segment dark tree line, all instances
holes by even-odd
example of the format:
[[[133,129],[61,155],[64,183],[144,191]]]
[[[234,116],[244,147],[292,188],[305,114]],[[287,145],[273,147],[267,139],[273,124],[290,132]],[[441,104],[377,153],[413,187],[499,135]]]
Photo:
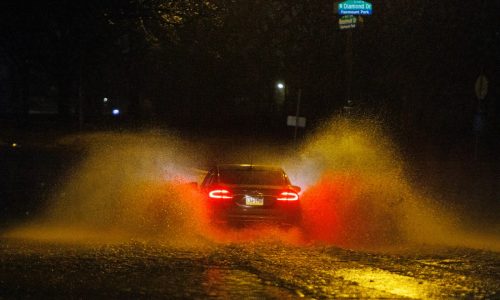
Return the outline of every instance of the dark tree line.
[[[265,123],[267,118],[280,118],[293,112],[298,89],[302,90],[304,114],[314,123],[342,109],[345,104],[346,80],[346,31],[339,31],[332,1],[303,0],[273,1],[199,0],[167,1],[163,0],[95,1],[51,1],[21,4],[10,0],[2,4],[0,23],[0,52],[11,67],[15,84],[11,102],[17,113],[24,113],[29,105],[30,88],[38,72],[44,75],[57,102],[58,110],[63,119],[74,119],[81,104],[88,121],[102,111],[102,96],[108,95],[127,104],[129,118],[202,122],[257,116]],[[381,115],[396,128],[415,134],[421,131],[444,130],[443,134],[470,131],[477,106],[473,89],[474,81],[482,70],[490,80],[490,94],[483,104],[491,128],[498,131],[498,93],[499,37],[498,4],[491,0],[475,1],[378,1],[372,1],[375,15],[365,17],[353,34],[353,71],[352,96],[357,110]],[[287,101],[282,108],[274,102],[274,85],[277,80],[285,80],[287,88]]]

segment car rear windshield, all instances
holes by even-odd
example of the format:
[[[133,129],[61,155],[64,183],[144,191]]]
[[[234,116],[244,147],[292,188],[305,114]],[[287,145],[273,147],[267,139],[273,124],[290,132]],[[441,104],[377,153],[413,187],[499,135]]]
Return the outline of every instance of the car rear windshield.
[[[257,170],[253,169],[245,170],[236,169],[232,170],[220,170],[220,183],[233,184],[260,185],[286,185],[286,180],[282,171],[276,170]]]

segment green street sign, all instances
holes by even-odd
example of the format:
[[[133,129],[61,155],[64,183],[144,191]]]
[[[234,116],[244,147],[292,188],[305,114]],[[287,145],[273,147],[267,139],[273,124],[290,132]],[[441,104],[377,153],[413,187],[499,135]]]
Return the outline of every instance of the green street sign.
[[[337,11],[339,15],[371,15],[372,13],[372,4],[368,2],[360,0],[346,0],[348,1],[341,2],[337,4]]]

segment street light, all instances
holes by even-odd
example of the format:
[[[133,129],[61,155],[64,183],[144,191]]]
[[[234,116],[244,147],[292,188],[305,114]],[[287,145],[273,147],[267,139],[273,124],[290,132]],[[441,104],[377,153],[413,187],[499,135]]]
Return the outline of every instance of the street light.
[[[281,81],[279,81],[275,83],[274,99],[279,110],[284,105],[285,99],[285,83]]]

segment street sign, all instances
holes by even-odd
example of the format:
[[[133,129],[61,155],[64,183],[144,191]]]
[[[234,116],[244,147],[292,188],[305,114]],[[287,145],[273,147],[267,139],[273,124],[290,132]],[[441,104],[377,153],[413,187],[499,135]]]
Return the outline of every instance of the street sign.
[[[287,126],[300,127],[304,128],[306,125],[306,118],[304,117],[299,117],[298,120],[298,125],[297,122],[297,117],[295,116],[288,116],[287,119]]]
[[[337,7],[337,11],[339,15],[372,15],[372,4],[368,2],[360,0],[348,0],[346,1],[340,2]]]
[[[475,83],[475,91],[476,95],[479,100],[483,100],[486,96],[488,92],[488,82],[487,78],[483,75],[481,74],[477,79]]]
[[[343,30],[348,29],[352,29],[356,28],[357,19],[356,16],[350,15],[345,15],[339,18],[339,28]]]

